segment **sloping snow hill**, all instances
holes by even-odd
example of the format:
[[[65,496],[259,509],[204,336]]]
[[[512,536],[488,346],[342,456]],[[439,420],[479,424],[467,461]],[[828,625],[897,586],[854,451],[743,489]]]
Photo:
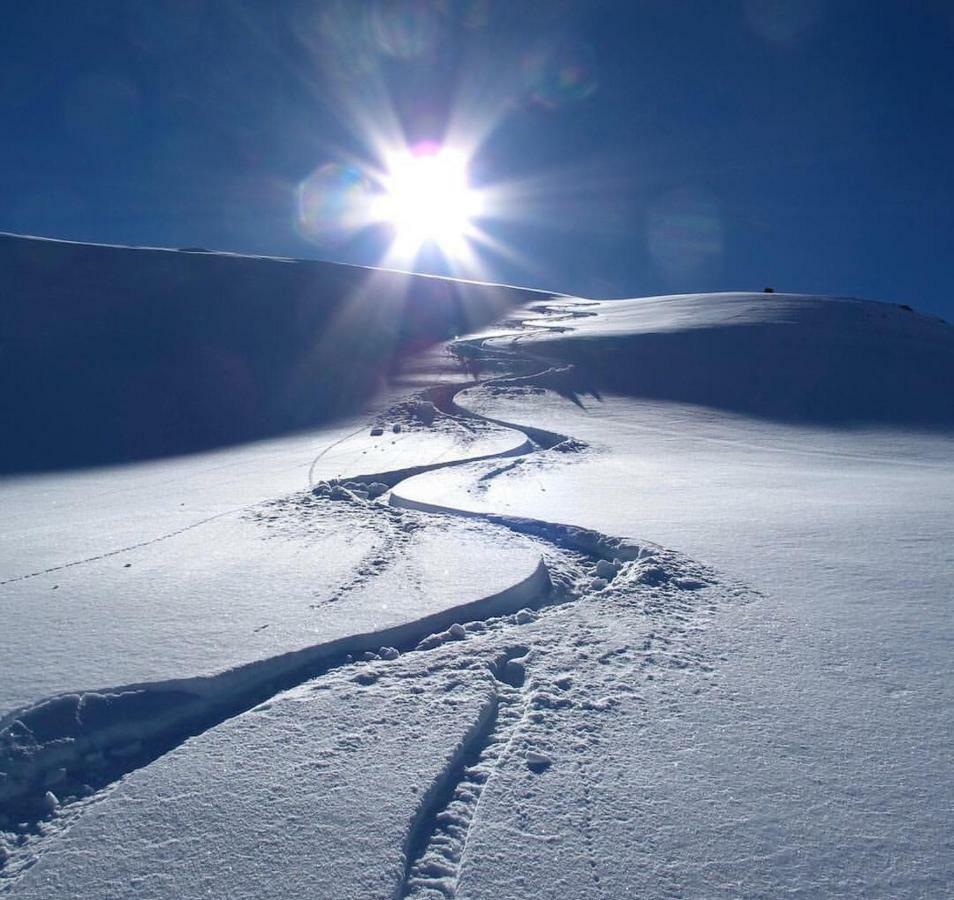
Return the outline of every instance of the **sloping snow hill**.
[[[701,641],[718,677],[710,691],[683,684],[665,699],[647,696],[645,727],[603,736],[603,775],[591,788],[602,886],[609,896],[765,897],[769,896],[922,897],[947,895],[954,876],[950,839],[954,810],[954,767],[949,749],[954,732],[954,430],[950,414],[954,369],[954,328],[901,308],[828,298],[746,295],[702,295],[612,302],[558,301],[533,308],[511,334],[466,342],[462,349],[489,369],[508,359],[519,372],[456,395],[461,409],[544,432],[561,431],[589,445],[581,454],[547,454],[424,474],[398,485],[391,500],[404,506],[566,521],[613,534],[641,534],[740,577],[763,594],[759,602],[725,609]],[[471,837],[471,864],[463,872],[466,897],[550,896],[521,892],[515,874],[534,859],[533,883],[551,884],[566,871],[527,841],[521,869],[511,853],[515,795],[501,780],[483,804],[489,826]],[[539,803],[552,813],[566,802],[561,785]],[[609,383],[627,393],[600,392]]]
[[[512,305],[529,300],[534,292],[311,261],[81,244],[0,234],[3,315],[0,321],[0,416],[8,424],[0,450],[0,473],[112,463],[177,454],[259,438],[322,423],[362,406],[409,353],[491,322]]]

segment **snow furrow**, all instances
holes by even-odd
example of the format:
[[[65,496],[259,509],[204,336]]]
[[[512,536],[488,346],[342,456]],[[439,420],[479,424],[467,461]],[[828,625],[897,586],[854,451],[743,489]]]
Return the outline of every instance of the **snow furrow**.
[[[428,464],[390,471],[349,476],[347,480],[366,483],[377,482],[392,487],[402,481],[415,476],[440,469],[457,467],[471,463],[491,460],[500,458],[517,457],[525,455],[534,449],[529,439],[516,447],[502,452],[457,460],[437,462]],[[519,431],[523,430],[512,426],[510,430]]]

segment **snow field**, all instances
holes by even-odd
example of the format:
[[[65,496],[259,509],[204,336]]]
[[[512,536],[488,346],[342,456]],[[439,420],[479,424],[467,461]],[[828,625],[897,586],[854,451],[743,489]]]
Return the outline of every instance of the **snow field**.
[[[764,310],[750,294],[606,305],[572,301],[538,304],[533,329],[461,344],[474,366],[498,375],[482,387],[454,397],[456,387],[431,391],[435,422],[456,430],[527,421],[525,456],[388,472],[388,504],[370,498],[377,474],[315,485],[317,492],[280,498],[244,514],[277,541],[306,538],[322,526],[310,507],[330,511],[344,534],[368,532],[377,543],[353,569],[353,579],[318,605],[334,612],[375,587],[414,584],[400,562],[438,532],[473,528],[460,546],[424,555],[436,566],[465,559],[475,534],[520,542],[539,563],[526,588],[419,618],[396,633],[347,634],[304,685],[266,684],[268,701],[201,727],[158,759],[131,764],[125,778],[85,802],[64,804],[44,793],[32,828],[8,831],[3,889],[20,896],[124,896],[129,884],[153,897],[287,895],[456,898],[670,896],[930,896],[942,893],[952,874],[942,847],[950,808],[950,634],[944,598],[950,595],[950,438],[904,430],[844,431],[822,423],[779,424],[801,407],[781,403],[753,418],[728,415],[718,394],[736,377],[710,378],[706,409],[604,394],[558,356],[580,359],[573,335],[595,342],[663,333],[707,332],[710,343],[800,326],[810,335],[834,323],[890,331],[899,320],[904,336],[920,343],[935,326],[863,303],[830,309],[817,298],[776,297]],[[670,549],[615,535],[647,534],[749,578],[764,595]],[[679,385],[680,363],[693,370],[694,337],[667,360]],[[946,408],[921,395],[912,410],[943,423]],[[850,389],[819,409],[828,417],[850,414]],[[341,732],[350,729],[325,755],[300,751]],[[649,388],[638,370],[625,385],[643,397]],[[888,395],[879,415],[895,416],[900,392]],[[541,360],[527,344],[544,344],[558,358]],[[861,335],[861,358],[878,344]]]

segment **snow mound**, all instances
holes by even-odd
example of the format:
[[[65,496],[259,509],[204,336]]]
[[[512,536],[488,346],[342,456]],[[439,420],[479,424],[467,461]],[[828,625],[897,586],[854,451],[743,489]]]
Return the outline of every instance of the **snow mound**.
[[[586,317],[572,317],[572,327],[559,331],[544,329],[521,338],[521,344],[547,357],[577,364],[577,391],[599,388],[633,396],[706,406],[775,420],[833,425],[873,424],[954,429],[954,328],[941,320],[916,313],[908,307],[851,299],[782,294],[696,294],[588,303]],[[574,310],[574,301],[557,301],[549,308]]]

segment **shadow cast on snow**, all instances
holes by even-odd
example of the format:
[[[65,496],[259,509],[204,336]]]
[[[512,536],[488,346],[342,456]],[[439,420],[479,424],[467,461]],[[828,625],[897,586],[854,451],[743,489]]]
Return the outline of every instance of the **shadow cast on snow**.
[[[0,408],[9,427],[0,451],[0,474],[101,465],[187,453],[296,431],[354,411],[395,371],[405,356],[499,318],[509,308],[540,295],[535,292],[321,262],[80,244],[0,234],[0,269],[4,274],[4,320],[0,328],[0,349],[4,362],[0,379]]]

